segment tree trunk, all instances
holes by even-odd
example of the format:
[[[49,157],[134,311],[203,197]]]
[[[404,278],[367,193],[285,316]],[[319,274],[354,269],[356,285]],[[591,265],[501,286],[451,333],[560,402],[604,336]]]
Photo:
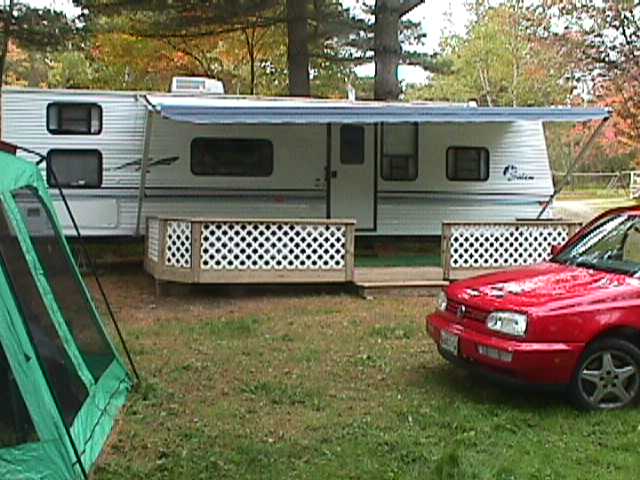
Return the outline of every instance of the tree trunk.
[[[374,86],[374,99],[379,100],[394,100],[399,97],[400,89],[397,73],[402,52],[399,37],[399,14],[400,0],[376,0],[375,7],[374,46],[375,75]]]
[[[484,91],[483,93],[488,106],[493,108],[493,103],[490,83],[488,79],[489,77],[488,71],[482,65],[478,65],[478,73],[480,81]]]
[[[2,121],[1,117],[2,105],[2,88],[4,84],[4,76],[6,60],[8,52],[11,30],[15,0],[10,0],[4,12],[4,22],[2,36],[0,55],[0,140],[2,137]]]
[[[250,64],[250,95],[254,95],[256,92],[256,75],[255,66],[256,62],[255,47],[255,41],[256,33],[255,28],[253,28],[250,36],[245,28],[244,33],[246,43],[248,56]]]
[[[309,14],[309,0],[286,0],[287,18],[288,55],[287,53],[289,84],[289,94],[292,96],[310,96],[310,84],[309,65],[310,61],[309,52],[308,18]]]
[[[378,100],[397,100],[401,92],[398,77],[398,68],[402,55],[402,50],[399,38],[400,19],[425,0],[376,0],[375,7],[374,44],[375,77],[374,82],[374,97]]]

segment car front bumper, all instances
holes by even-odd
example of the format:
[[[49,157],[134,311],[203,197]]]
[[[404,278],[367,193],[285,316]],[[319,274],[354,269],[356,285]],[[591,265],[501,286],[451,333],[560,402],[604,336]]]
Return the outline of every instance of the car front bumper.
[[[447,312],[436,312],[426,317],[426,327],[428,333],[436,343],[443,357],[455,364],[496,379],[517,384],[532,384],[548,386],[560,386],[569,384],[577,362],[584,348],[584,344],[574,343],[542,343],[521,341],[481,332],[474,329],[473,324],[468,325]],[[442,330],[458,337],[457,354],[442,348]],[[487,350],[503,354],[508,360],[496,358],[487,354]]]

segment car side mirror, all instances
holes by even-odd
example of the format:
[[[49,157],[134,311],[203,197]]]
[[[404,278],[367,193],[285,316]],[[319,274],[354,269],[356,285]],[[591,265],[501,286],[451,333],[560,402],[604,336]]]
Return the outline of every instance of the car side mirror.
[[[556,244],[551,246],[551,256],[553,257],[557,256],[560,252],[562,248],[562,245]]]

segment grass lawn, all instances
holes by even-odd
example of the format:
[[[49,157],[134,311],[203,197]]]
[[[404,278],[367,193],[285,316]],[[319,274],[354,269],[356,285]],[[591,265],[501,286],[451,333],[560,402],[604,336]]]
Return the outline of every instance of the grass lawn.
[[[150,279],[139,273],[123,272],[104,277],[145,382],[133,396],[108,449],[96,470],[93,479],[397,479],[636,479],[640,470],[640,410],[590,414],[577,412],[559,396],[525,393],[497,387],[459,371],[442,360],[424,332],[423,319],[434,303],[424,299],[393,299],[365,300],[333,292],[295,288],[255,291],[200,290],[156,300]]]

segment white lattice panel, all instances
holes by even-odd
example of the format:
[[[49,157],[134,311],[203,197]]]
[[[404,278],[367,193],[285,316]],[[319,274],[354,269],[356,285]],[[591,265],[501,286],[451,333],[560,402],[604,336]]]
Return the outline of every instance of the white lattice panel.
[[[160,223],[158,219],[148,219],[147,257],[155,262],[159,262],[159,227]]]
[[[322,270],[343,269],[345,265],[345,254],[346,226],[331,224],[258,223],[211,222],[203,224],[201,243],[201,270]]]
[[[179,221],[167,221],[166,226],[165,253],[165,265],[180,268],[191,268],[192,261],[191,260],[192,253],[191,242],[191,222]]]
[[[568,239],[569,230],[566,225],[454,225],[451,230],[450,245],[450,267],[455,268],[486,268],[515,266],[532,264],[548,260],[551,255],[551,246],[562,244]]]

